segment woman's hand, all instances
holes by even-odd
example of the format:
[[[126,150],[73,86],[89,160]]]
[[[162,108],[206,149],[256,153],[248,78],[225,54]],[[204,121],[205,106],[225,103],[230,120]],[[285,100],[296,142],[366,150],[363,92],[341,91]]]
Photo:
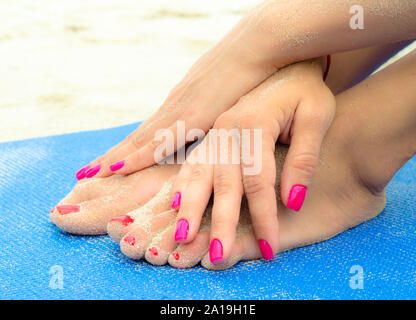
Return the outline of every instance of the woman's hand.
[[[237,100],[277,70],[276,66],[259,62],[251,50],[257,44],[249,41],[246,33],[250,33],[250,37],[256,39],[260,38],[260,33],[249,26],[253,24],[250,13],[247,17],[242,19],[216,46],[201,57],[191,68],[182,80],[170,93],[158,111],[142,124],[123,141],[112,148],[105,154],[78,171],[76,175],[78,179],[94,177],[104,177],[114,174],[126,175],[150,166],[155,163],[155,151],[163,142],[156,139],[156,132],[161,129],[169,129],[175,138],[175,151],[183,146],[177,138],[177,125],[178,121],[185,123],[186,134],[191,129],[197,128],[207,132],[213,125],[218,116],[235,104]]]
[[[174,186],[176,194],[172,207],[179,208],[178,221],[175,237],[176,242],[191,242],[197,234],[202,216],[213,190],[214,194],[211,229],[211,261],[218,264],[228,258],[232,250],[239,216],[242,195],[245,194],[248,202],[253,227],[264,258],[271,259],[278,250],[279,242],[277,211],[275,192],[276,169],[274,153],[276,140],[290,145],[280,180],[282,202],[289,208],[296,211],[300,210],[308,187],[311,183],[318,164],[320,147],[324,136],[333,118],[335,110],[335,98],[322,80],[322,68],[318,60],[294,64],[279,71],[242,98],[229,110],[219,116],[206,138],[194,149],[179,173]],[[224,146],[220,140],[229,142]]]
[[[186,131],[197,128],[207,131],[211,128],[218,116],[235,104],[239,98],[257,86],[275,72],[279,68],[290,63],[336,52],[345,51],[413,38],[416,36],[416,1],[392,0],[382,6],[378,0],[359,0],[354,3],[354,7],[361,7],[366,14],[365,26],[366,32],[360,32],[350,26],[355,16],[351,13],[352,5],[347,1],[324,0],[317,2],[270,0],[262,3],[252,10],[211,50],[196,62],[181,82],[174,88],[158,111],[122,142],[77,172],[77,178],[104,177],[113,173],[128,174],[149,166],[155,163],[154,151],[162,142],[155,139],[155,134],[158,129],[169,128],[176,137],[176,122],[182,119],[186,125]],[[176,142],[174,150],[180,149],[181,144]],[[391,16],[391,12],[398,13]]]

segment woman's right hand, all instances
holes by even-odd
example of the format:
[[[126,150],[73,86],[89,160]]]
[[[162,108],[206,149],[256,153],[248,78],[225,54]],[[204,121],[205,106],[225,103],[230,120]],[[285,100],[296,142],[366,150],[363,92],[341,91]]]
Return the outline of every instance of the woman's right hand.
[[[251,27],[256,21],[253,17],[255,9],[239,22],[219,43],[200,58],[191,68],[179,84],[175,86],[157,112],[142,124],[123,141],[112,148],[105,154],[92,161],[89,165],[79,170],[76,175],[78,179],[97,177],[104,177],[114,174],[126,175],[150,166],[155,163],[155,151],[162,142],[155,138],[157,130],[162,129],[170,130],[175,138],[174,152],[183,146],[177,138],[177,130],[178,120],[185,124],[185,133],[192,129],[200,129],[206,132],[212,127],[218,116],[235,104],[238,99],[255,87],[277,70],[276,66],[263,64],[255,60],[260,56],[260,52],[253,53],[253,48],[256,48],[256,43],[250,43],[250,39],[255,39],[259,37],[253,36],[261,29]]]

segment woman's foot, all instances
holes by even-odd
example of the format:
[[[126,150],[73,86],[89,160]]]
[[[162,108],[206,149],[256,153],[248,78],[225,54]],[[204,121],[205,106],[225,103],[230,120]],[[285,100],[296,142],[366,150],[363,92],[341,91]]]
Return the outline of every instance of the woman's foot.
[[[133,259],[145,258],[150,263],[157,265],[169,263],[174,267],[183,268],[191,267],[201,262],[204,267],[211,269],[222,269],[230,267],[239,261],[272,257],[263,244],[261,251],[251,228],[247,205],[243,203],[237,238],[231,258],[221,264],[211,264],[209,248],[209,225],[211,204],[207,210],[199,233],[194,241],[188,244],[177,245],[174,239],[176,223],[176,211],[171,208],[172,195],[171,191],[172,179],[179,170],[179,166],[155,166],[129,176],[113,176],[106,178],[80,181],[71,193],[56,206],[51,214],[51,220],[59,227],[68,232],[78,234],[103,234],[107,232],[115,241],[120,243],[121,252]],[[333,129],[327,137],[321,159],[321,164],[312,187],[301,211],[296,213],[288,209],[279,201],[280,241],[282,251],[327,239],[380,213],[385,205],[384,193],[375,195],[362,184],[356,173],[360,171],[356,164],[344,155],[345,143],[353,141],[345,138],[348,132]],[[288,148],[284,146],[278,146],[276,153],[277,174],[279,175]],[[221,256],[221,249],[211,249],[211,257]],[[280,194],[277,186],[276,195]]]
[[[278,200],[280,229],[280,251],[322,241],[374,217],[382,211],[385,205],[385,187],[400,167],[416,153],[416,114],[414,92],[407,89],[415,79],[406,57],[393,66],[388,67],[357,86],[337,96],[337,114],[322,146],[319,168],[300,212],[296,213],[286,208]],[[247,206],[243,203],[237,239],[230,258],[222,264],[213,265],[210,261],[221,257],[222,251],[220,245],[209,247],[209,205],[199,233],[192,243],[177,246],[174,240],[175,211],[170,208],[171,195],[170,184],[179,167],[171,166],[155,166],[126,177],[118,176],[102,179],[92,179],[79,182],[72,192],[51,212],[51,220],[59,227],[68,232],[79,234],[104,234],[107,228],[110,237],[119,242],[122,252],[134,259],[146,258],[150,263],[159,265],[168,262],[173,266],[182,268],[194,266],[200,261],[204,267],[211,269],[224,269],[241,260],[250,260],[262,257],[271,258],[267,245],[256,241],[249,222]],[[277,182],[280,174],[287,148],[279,145],[276,150]],[[280,193],[276,185],[277,198]],[[395,99],[399,93],[401,100]],[[411,63],[416,64],[416,58]]]

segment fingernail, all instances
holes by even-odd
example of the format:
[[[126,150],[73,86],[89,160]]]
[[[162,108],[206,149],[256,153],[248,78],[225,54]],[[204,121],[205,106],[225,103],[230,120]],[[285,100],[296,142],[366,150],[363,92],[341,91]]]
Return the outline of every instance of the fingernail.
[[[119,222],[126,226],[134,222],[134,220],[131,216],[127,215],[120,215],[110,220],[110,222]]]
[[[110,169],[112,172],[116,171],[120,169],[124,166],[125,162],[124,160],[120,161],[119,161],[110,165]]]
[[[150,251],[153,255],[157,256],[158,255],[158,251],[156,247],[151,247],[153,248],[149,248],[149,253]]]
[[[124,238],[124,241],[132,246],[136,245],[135,244],[135,242],[136,240],[134,236],[128,236]]]
[[[223,256],[223,250],[222,243],[217,239],[213,239],[210,245],[210,260],[214,265],[218,260],[222,260]]]
[[[56,206],[57,211],[62,215],[68,214],[70,213],[79,212],[80,210],[80,206],[78,205],[60,205]]]
[[[99,172],[101,168],[101,164],[97,164],[97,165],[89,169],[85,172],[85,176],[86,178],[90,178],[94,176]]]
[[[269,244],[266,240],[261,239],[259,240],[258,241],[260,250],[262,255],[265,260],[272,260],[274,256],[273,253],[273,251]]]
[[[91,166],[89,165],[87,165],[81,168],[81,169],[77,171],[76,176],[77,179],[80,180],[84,178],[85,178],[86,172]]]
[[[305,187],[307,186],[299,185],[294,185],[291,189],[287,203],[287,207],[293,210],[298,211],[300,210],[303,204],[305,197],[307,188]]]
[[[181,199],[181,194],[180,192],[176,192],[173,198],[173,199],[172,203],[171,208],[176,210],[177,209],[180,207]]]
[[[177,224],[175,234],[175,242],[186,240],[187,238],[188,233],[189,229],[189,224],[187,220],[185,219],[180,219]]]

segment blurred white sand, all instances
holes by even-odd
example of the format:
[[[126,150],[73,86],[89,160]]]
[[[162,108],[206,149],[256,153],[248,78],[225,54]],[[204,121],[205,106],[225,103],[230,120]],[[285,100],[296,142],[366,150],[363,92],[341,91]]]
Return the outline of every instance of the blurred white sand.
[[[243,12],[255,5],[260,0],[206,0],[73,0],[69,1],[31,0],[0,0],[0,141],[6,141],[54,134],[115,126],[145,119],[159,107],[172,87],[178,82],[195,60],[225,34],[240,18]]]
[[[0,0],[0,141],[14,140],[47,135],[116,126],[145,119],[159,107],[172,87],[177,83],[195,60],[225,34],[247,10],[261,0],[80,0],[63,1],[37,0]]]

